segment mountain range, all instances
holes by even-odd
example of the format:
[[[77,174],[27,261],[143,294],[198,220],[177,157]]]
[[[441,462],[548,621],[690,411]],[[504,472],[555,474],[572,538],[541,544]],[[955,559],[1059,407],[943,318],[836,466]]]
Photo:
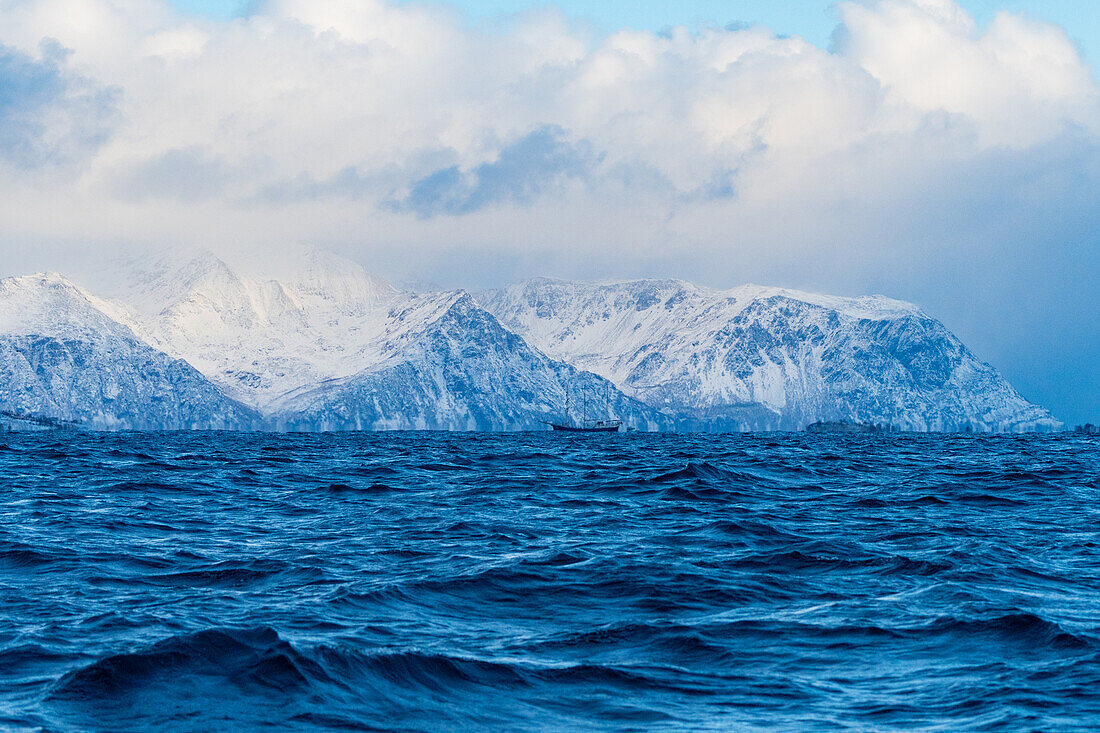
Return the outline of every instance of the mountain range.
[[[1020,396],[992,367],[980,361],[944,326],[913,305],[877,296],[846,299],[750,285],[721,292],[673,280],[585,283],[538,279],[483,293],[401,291],[347,260],[316,252],[292,276],[274,280],[243,274],[210,253],[191,257],[165,256],[131,261],[96,295],[55,273],[0,280],[0,411],[73,421],[98,429],[374,430],[381,429],[529,430],[585,412],[590,418],[619,418],[638,430],[790,430],[821,420],[874,422],[911,430],[965,430],[1011,432],[1059,429],[1058,420]]]
[[[843,298],[751,285],[720,291],[670,279],[596,284],[537,279],[483,294],[483,303],[503,324],[552,357],[604,376],[630,395],[697,429],[744,430],[797,430],[818,420],[876,423],[914,431],[1034,431],[1059,427],[1049,413],[1023,399],[994,368],[978,359],[947,328],[912,304],[879,296]]]

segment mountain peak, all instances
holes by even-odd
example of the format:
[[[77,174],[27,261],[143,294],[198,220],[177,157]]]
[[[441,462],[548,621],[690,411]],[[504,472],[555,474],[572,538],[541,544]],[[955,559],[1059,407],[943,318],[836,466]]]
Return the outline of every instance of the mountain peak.
[[[748,302],[770,298],[783,298],[831,310],[853,318],[875,320],[889,319],[907,315],[923,315],[923,311],[914,304],[880,295],[871,295],[852,297],[827,295],[780,287],[747,284],[719,292],[724,295]]]
[[[711,424],[736,429],[798,429],[818,419],[868,420],[916,430],[962,429],[991,430],[1049,429],[1057,424],[1049,414],[1023,400],[993,368],[978,361],[949,331],[912,304],[880,296],[845,298],[774,287],[746,285],[718,291],[675,280],[640,280],[588,283],[537,279],[481,294],[481,303],[508,327],[548,355],[607,378],[634,398],[691,419],[704,414]]]
[[[42,288],[47,287],[71,290],[82,293],[82,289],[65,276],[55,272],[47,271],[27,275],[4,278],[0,281],[0,287],[12,289]]]
[[[579,281],[535,276],[490,293],[503,292],[524,292],[528,297],[567,298],[587,308],[600,302],[624,302],[633,298],[634,305],[643,310],[673,298],[678,303],[689,297],[746,305],[758,300],[777,297],[830,309],[855,318],[879,319],[896,317],[903,314],[923,314],[920,308],[914,304],[878,295],[851,297],[827,295],[776,286],[765,286],[749,283],[725,289],[717,289],[698,285],[689,281],[666,278],[644,278],[619,280]]]
[[[130,332],[106,313],[105,304],[62,275],[50,272],[0,279],[0,334],[15,335],[46,335],[58,337],[99,340],[114,332]]]
[[[292,280],[288,284],[304,293],[320,297],[331,302],[347,314],[365,313],[395,298],[400,292],[383,279],[371,273],[354,261],[327,252],[313,251],[307,255],[303,273]]]

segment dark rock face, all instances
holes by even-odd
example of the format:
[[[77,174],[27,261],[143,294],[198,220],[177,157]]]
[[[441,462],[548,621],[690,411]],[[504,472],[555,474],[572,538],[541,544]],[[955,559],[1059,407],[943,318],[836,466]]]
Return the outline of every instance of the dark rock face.
[[[19,336],[0,336],[0,408],[16,414],[52,417],[96,429],[176,430],[187,429],[254,429],[262,426],[261,416],[227,398],[188,363],[173,359],[137,341],[111,340],[105,343],[33,335]]]
[[[606,380],[555,361],[528,346],[522,338],[502,327],[498,321],[466,296],[458,299],[440,319],[428,325],[404,354],[377,369],[288,395],[273,419],[280,428],[294,430],[432,429],[437,430],[545,430],[544,421],[566,420],[565,407],[569,402],[574,418],[586,410],[590,418],[620,418],[639,430],[667,428],[672,422],[652,408],[624,395]]]
[[[260,415],[224,396],[219,389],[186,362],[172,358],[138,338],[132,330],[117,319],[110,304],[98,300],[58,274],[43,274],[0,280],[0,412],[93,429],[136,430],[227,429],[254,429],[263,425]]]
[[[711,291],[678,281],[643,281],[605,284],[573,283],[541,279],[482,294],[482,303],[503,322],[552,357],[606,376],[624,392],[664,412],[682,426],[700,430],[798,430],[821,420],[887,425],[904,430],[1006,432],[1059,429],[1059,421],[1018,394],[993,367],[980,361],[944,326],[912,305],[879,297],[846,299],[750,286],[726,292]]]

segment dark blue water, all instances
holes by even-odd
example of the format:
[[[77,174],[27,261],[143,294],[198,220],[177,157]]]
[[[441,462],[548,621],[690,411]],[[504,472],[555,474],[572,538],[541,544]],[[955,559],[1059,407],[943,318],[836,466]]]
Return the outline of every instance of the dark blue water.
[[[732,729],[1093,729],[1100,726],[1100,466],[1096,439],[1067,437],[509,435],[75,435],[62,441],[55,435],[0,436],[0,728],[67,730],[385,729],[628,730]]]

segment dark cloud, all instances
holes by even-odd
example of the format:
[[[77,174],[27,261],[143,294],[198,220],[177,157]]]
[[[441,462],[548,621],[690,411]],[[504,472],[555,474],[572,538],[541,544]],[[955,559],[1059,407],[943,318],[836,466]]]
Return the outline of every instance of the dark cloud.
[[[0,158],[10,164],[29,169],[67,162],[90,155],[108,139],[116,113],[117,90],[103,86],[73,73],[66,68],[67,52],[54,41],[42,41],[39,59],[0,44]]]
[[[274,203],[287,203],[303,201],[315,201],[329,199],[357,200],[374,193],[378,187],[378,175],[364,175],[356,166],[347,166],[326,180],[317,180],[304,173],[291,180],[277,182],[264,187],[258,198],[262,201]]]
[[[544,126],[530,133],[515,143],[503,148],[495,161],[483,163],[467,172],[456,166],[441,169],[414,182],[408,195],[393,205],[394,209],[411,211],[422,217],[468,214],[498,203],[529,204],[545,191],[561,185],[567,179],[584,179],[601,159],[588,143],[571,143],[564,130],[555,126]]]
[[[209,153],[199,146],[171,150],[144,162],[121,177],[115,189],[122,196],[133,199],[154,198],[172,198],[189,202],[208,200],[222,195],[226,185],[233,176],[233,170],[225,160]]]

